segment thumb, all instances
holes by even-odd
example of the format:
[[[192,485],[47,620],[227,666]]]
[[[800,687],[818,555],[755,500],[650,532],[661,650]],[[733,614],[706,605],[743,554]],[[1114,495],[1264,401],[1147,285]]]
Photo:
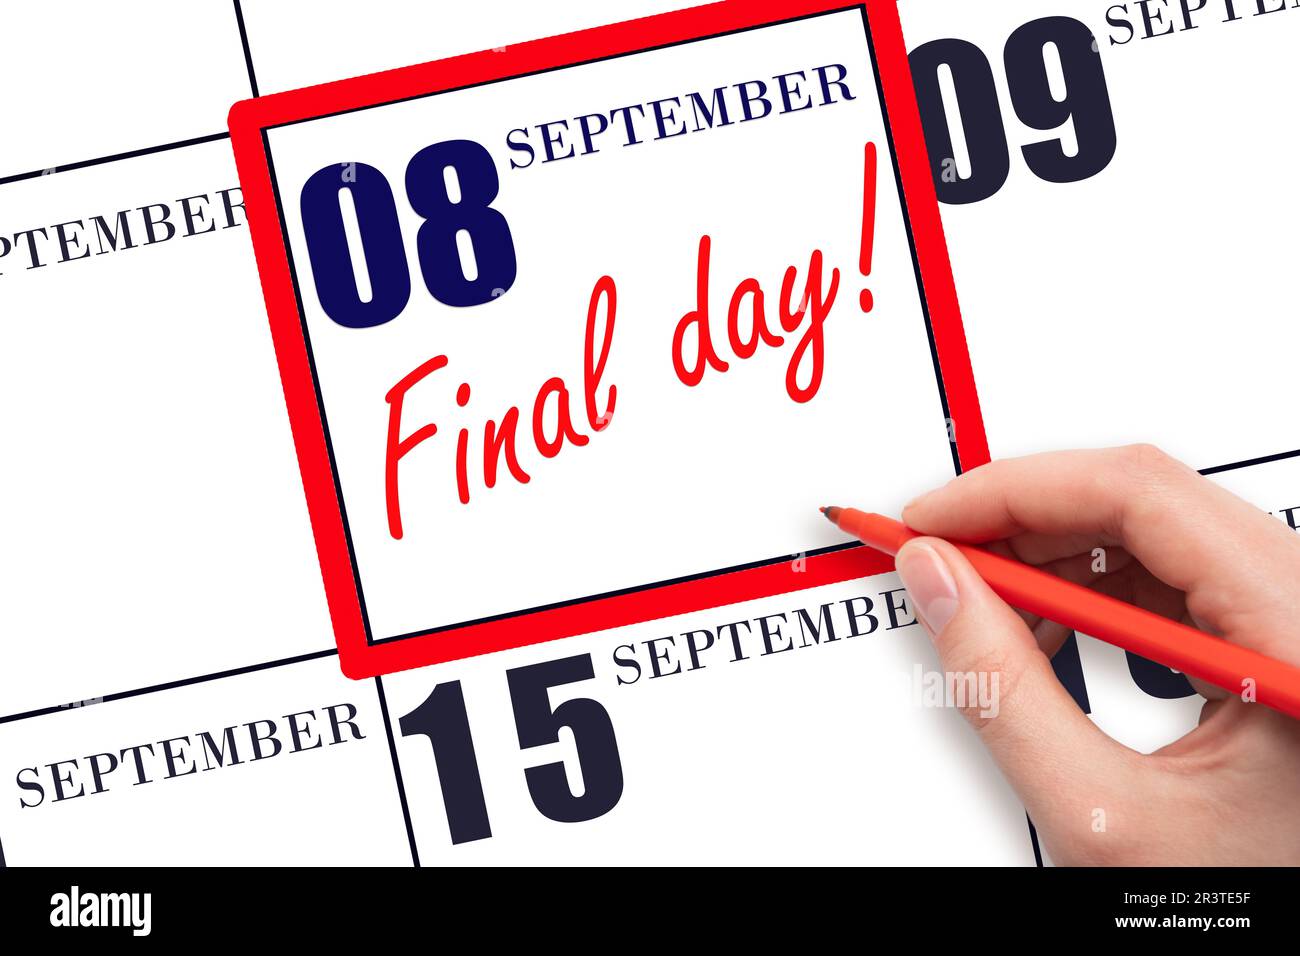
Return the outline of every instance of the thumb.
[[[1091,808],[1110,805],[1109,797],[1123,786],[1133,753],[1106,736],[1084,714],[1057,679],[1050,663],[1021,617],[1000,599],[956,548],[939,538],[914,538],[897,554],[896,567],[920,620],[936,645],[945,674],[944,688],[987,687],[986,704],[954,693],[955,700],[983,741],[1040,829],[1056,820],[1062,830],[1081,832],[1087,829]]]

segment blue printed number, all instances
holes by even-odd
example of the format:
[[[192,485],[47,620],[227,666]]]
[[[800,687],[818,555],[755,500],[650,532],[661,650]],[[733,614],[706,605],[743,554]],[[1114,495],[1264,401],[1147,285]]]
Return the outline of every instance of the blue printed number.
[[[389,183],[380,171],[365,163],[329,165],[310,176],[301,193],[301,214],[317,294],[325,312],[334,322],[353,329],[378,326],[396,317],[407,305],[411,286],[394,199]],[[365,266],[371,291],[368,299],[362,299],[344,229],[341,192],[349,191],[355,208]]]
[[[317,294],[324,312],[337,324],[351,328],[369,328],[389,322],[402,312],[410,298],[411,280],[393,192],[383,172],[361,162],[326,165],[310,177],[303,188],[300,201],[303,226]],[[455,307],[479,306],[501,295],[513,285],[517,269],[512,236],[505,217],[491,206],[500,185],[491,155],[480,144],[465,140],[451,140],[427,146],[410,159],[405,178],[407,197],[413,210],[424,220],[415,237],[420,268],[427,289],[438,302]],[[354,263],[345,228],[342,193],[350,195],[359,234],[362,264]],[[363,268],[369,291],[364,291],[358,279],[358,267]]]
[[[516,278],[516,259],[511,234],[504,216],[489,205],[497,196],[499,185],[496,169],[488,151],[478,143],[465,140],[452,140],[428,146],[413,157],[406,171],[406,188],[412,207],[425,221],[417,234],[417,248],[421,270],[430,295],[449,306],[464,307],[484,304],[509,289]],[[469,255],[462,256],[460,236],[468,238]],[[460,193],[455,200],[448,194],[453,187]],[[455,187],[448,182],[448,172],[455,176]]]

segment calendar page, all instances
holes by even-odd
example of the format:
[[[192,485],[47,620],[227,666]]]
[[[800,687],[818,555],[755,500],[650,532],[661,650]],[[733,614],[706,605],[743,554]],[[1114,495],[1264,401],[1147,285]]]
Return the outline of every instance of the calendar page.
[[[1288,53],[1300,42],[1300,11],[1279,3],[963,3],[946,0],[907,0],[899,5],[993,457],[1050,449],[1153,441],[1295,529],[1297,433],[1287,359],[1300,345],[1297,274],[1275,260],[1293,246],[1300,191],[1262,170],[1289,164],[1300,148],[1296,124],[1280,121],[1274,101],[1251,90],[1283,89],[1294,80]],[[1195,727],[1203,701],[1180,673],[1082,635],[1053,661],[1077,701],[1109,735],[1145,753],[1163,747]]]
[[[60,864],[898,863],[1032,864],[1024,810],[958,720],[930,693],[941,668],[887,559],[849,543],[817,514],[817,505],[866,494],[896,512],[913,490],[985,460],[984,435],[893,5],[741,4],[523,45],[416,69],[423,89],[390,96],[392,76],[301,94],[260,93],[257,70],[289,78],[312,54],[276,55],[273,8],[239,4],[207,55],[246,66],[229,140],[215,133],[134,149],[11,178],[6,209],[30,234],[0,259],[13,309],[48,319],[18,333],[5,382],[13,405],[57,376],[69,384],[11,434],[26,469],[7,498],[23,547],[9,556],[22,641],[11,645],[0,746],[13,788],[0,813],[0,845],[9,864]],[[152,821],[208,820],[182,841]],[[452,230],[430,203],[478,211]],[[982,685],[971,702],[994,711],[998,688]],[[348,632],[353,603],[365,626]]]
[[[1300,135],[1272,96],[1253,92],[1285,89],[1294,79],[1289,57],[1300,38],[1300,13],[1293,4],[1240,2],[1106,4],[1076,0],[964,3],[957,0],[904,0],[899,5],[994,457],[1042,450],[1151,440],[1199,469],[1266,457],[1300,447],[1292,415],[1289,358],[1300,344],[1300,278],[1282,263],[1293,244],[1300,186],[1268,169],[1287,166],[1300,144]]]
[[[765,7],[718,7],[250,101],[232,110],[232,132],[344,669],[357,677],[710,605],[719,595],[758,595],[844,578],[843,536],[817,515],[818,501],[866,494],[899,510],[920,474],[932,482],[985,458],[983,435],[896,23],[882,10],[775,4]],[[755,520],[774,498],[790,502],[791,514]],[[816,468],[820,490],[790,491],[807,469]],[[521,113],[547,117],[558,111],[574,118],[523,123]],[[806,157],[816,175],[788,177]]]
[[[753,864],[1036,865],[1048,862],[1011,787],[935,686],[945,675],[890,560],[855,545],[817,515],[818,505],[861,503],[895,515],[910,496],[994,456],[1151,440],[1297,530],[1300,441],[1291,422],[1298,283],[1290,263],[1300,199],[1290,168],[1300,139],[1286,109],[1300,10],[1282,0],[762,2],[682,13],[682,1],[455,4],[336,0],[207,0],[110,4],[62,0],[10,10],[0,49],[15,76],[42,77],[9,103],[0,190],[0,294],[3,298],[5,621],[0,686],[0,866]],[[1053,660],[1057,675],[1096,725],[1135,750],[1154,751],[1195,726],[1201,702],[1183,675],[1079,634]],[[49,62],[93,62],[111,47],[117,65],[86,78]],[[999,688],[972,682],[970,704],[994,716]]]

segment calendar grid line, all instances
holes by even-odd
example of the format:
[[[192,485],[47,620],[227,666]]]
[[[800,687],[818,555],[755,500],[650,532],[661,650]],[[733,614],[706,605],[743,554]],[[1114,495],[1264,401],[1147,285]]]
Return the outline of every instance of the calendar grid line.
[[[27,180],[155,154],[172,150],[229,139],[229,131],[225,131],[192,138],[108,155],[11,175],[0,178],[0,186]]]
[[[229,138],[228,130],[161,144],[125,151],[73,162],[53,164],[46,167],[0,177],[0,186],[67,171],[71,171],[149,155],[184,147],[203,144]],[[232,0],[252,97],[260,97],[247,32],[240,0]]]
[[[336,646],[325,650],[218,671],[115,693],[85,701],[63,703],[22,712],[0,716],[0,725],[53,714],[61,711],[97,705],[208,682],[320,659],[338,655]]]
[[[255,98],[260,96],[253,63],[245,21],[242,9],[241,0],[233,0],[234,9],[241,41],[242,49],[249,80],[251,95]]]
[[[414,835],[412,822],[399,760],[385,693],[381,678],[376,676],[375,681],[378,694],[380,709],[383,718],[400,804],[402,810],[407,837],[414,867],[421,867],[417,845]]]
[[[1199,470],[1199,475],[1208,476],[1238,469],[1277,462],[1300,456],[1300,449],[1283,452],[1211,467]]]

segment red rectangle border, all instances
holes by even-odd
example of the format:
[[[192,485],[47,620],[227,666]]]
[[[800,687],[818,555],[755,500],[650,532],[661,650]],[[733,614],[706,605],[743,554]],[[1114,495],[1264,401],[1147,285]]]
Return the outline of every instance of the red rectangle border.
[[[727,0],[713,4],[486,51],[238,102],[230,109],[229,127],[342,669],[351,678],[363,678],[863,577],[892,570],[892,559],[863,546],[810,556],[798,571],[789,560],[644,588],[390,641],[369,642],[296,298],[263,132],[279,125],[438,92],[835,11],[865,10],[916,252],[958,462],[964,471],[988,461],[988,448],[895,0],[866,0],[858,5],[835,0]]]

